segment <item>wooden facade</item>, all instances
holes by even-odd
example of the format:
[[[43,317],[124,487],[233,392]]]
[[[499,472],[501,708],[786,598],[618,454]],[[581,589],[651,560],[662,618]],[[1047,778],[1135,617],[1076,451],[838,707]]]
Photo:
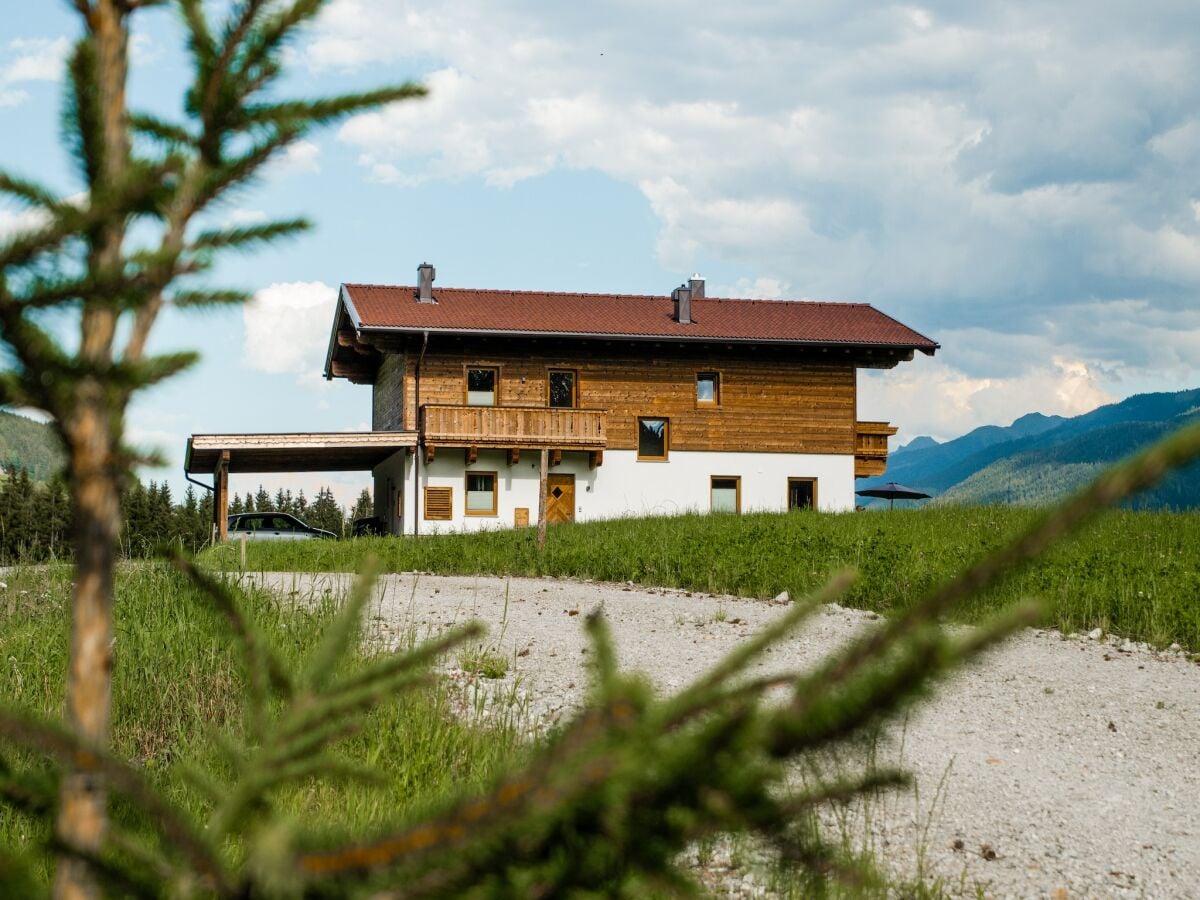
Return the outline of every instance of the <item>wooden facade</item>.
[[[638,417],[668,418],[671,450],[854,454],[859,443],[856,416],[856,359],[829,359],[830,354],[766,352],[736,346],[720,352],[641,344],[569,348],[571,352],[550,352],[551,342],[491,342],[487,344],[456,342],[448,347],[429,346],[420,362],[419,405],[425,409],[426,441],[461,446],[464,434],[475,433],[481,446],[636,449]],[[375,401],[376,410],[388,409],[400,421],[379,421],[376,427],[415,428],[418,421],[417,353],[404,353],[404,378],[392,374],[374,389],[387,393]],[[485,414],[463,404],[467,371],[473,368],[490,368],[498,373],[494,408]],[[566,369],[576,372],[576,411],[546,410],[548,373]],[[720,378],[716,402],[697,400],[697,377],[714,373]],[[404,403],[398,407],[390,402],[397,388],[403,391]]]
[[[873,422],[863,421],[856,424],[855,477],[867,477],[885,474],[888,452],[888,438],[897,433],[898,429],[886,422]]]

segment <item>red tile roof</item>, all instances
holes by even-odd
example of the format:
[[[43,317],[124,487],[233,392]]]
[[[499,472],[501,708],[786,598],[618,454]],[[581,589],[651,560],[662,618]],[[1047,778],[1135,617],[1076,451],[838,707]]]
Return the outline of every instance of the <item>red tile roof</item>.
[[[416,287],[345,284],[343,288],[355,326],[361,330],[440,331],[499,334],[560,334],[584,337],[653,338],[683,340],[883,346],[934,352],[940,345],[867,304],[706,298],[692,299],[692,325],[682,325],[673,320],[674,303],[669,296],[592,294],[445,288],[434,287],[435,304],[416,302]]]

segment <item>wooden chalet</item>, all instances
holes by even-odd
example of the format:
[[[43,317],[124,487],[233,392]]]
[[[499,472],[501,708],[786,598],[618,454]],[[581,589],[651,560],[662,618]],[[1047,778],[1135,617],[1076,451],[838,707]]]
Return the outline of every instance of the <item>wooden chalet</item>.
[[[325,377],[372,385],[372,433],[348,435],[195,435],[189,442],[188,471],[216,473],[218,527],[224,520],[227,472],[307,469],[368,469],[374,473],[376,512],[390,532],[411,534],[631,515],[809,507],[828,511],[854,509],[854,478],[884,473],[892,425],[857,420],[857,369],[889,369],[921,352],[932,356],[939,345],[867,304],[707,298],[704,280],[695,277],[668,296],[556,293],[434,287],[434,267],[423,263],[415,286],[345,284],[340,287],[325,363]]]

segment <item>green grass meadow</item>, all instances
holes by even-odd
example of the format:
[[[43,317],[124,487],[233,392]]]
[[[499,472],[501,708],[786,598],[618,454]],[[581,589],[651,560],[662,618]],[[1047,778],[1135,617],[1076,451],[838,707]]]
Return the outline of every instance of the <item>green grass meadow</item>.
[[[224,764],[216,734],[241,735],[243,722],[243,678],[237,646],[224,623],[181,576],[163,564],[132,563],[122,568],[117,585],[113,723],[114,754],[146,770],[178,802],[202,820],[210,802],[179,776],[189,766],[220,772]],[[327,823],[340,834],[359,835],[388,826],[461,793],[465,786],[484,785],[524,752],[519,723],[491,715],[487,727],[472,721],[469,696],[454,695],[444,680],[387,702],[369,715],[363,729],[343,742],[338,751],[347,759],[368,762],[387,775],[383,784],[325,779],[279,793],[279,807],[292,816]],[[15,707],[53,720],[62,718],[69,625],[70,570],[63,567],[13,567],[2,576],[7,585],[0,593],[0,696]],[[328,604],[311,609],[279,601],[264,593],[248,594],[248,612],[293,666],[313,650],[334,609]],[[49,879],[51,861],[44,855],[23,853],[45,837],[32,820],[0,804],[0,847],[32,860],[35,880]],[[36,780],[41,767],[30,758],[6,752],[4,761],[28,780]],[[136,833],[142,830],[126,806],[114,804],[113,819]]]
[[[250,570],[354,571],[368,553],[379,557],[388,571],[422,571],[442,574],[551,575],[768,598],[785,590],[798,597],[823,583],[831,571],[851,565],[861,576],[845,603],[886,614],[899,610],[976,559],[1003,544],[1041,515],[1040,510],[1006,507],[937,507],[849,514],[810,513],[726,515],[688,515],[552,526],[544,552],[538,554],[533,528],[413,538],[369,538],[335,542],[250,542],[246,564]],[[1200,650],[1200,513],[1110,511],[1052,550],[1042,560],[956,610],[958,621],[976,622],[1017,599],[1040,598],[1047,606],[1046,624],[1071,632],[1096,628],[1162,646],[1175,642]],[[206,559],[220,567],[240,566],[240,548],[231,544],[211,552]]]

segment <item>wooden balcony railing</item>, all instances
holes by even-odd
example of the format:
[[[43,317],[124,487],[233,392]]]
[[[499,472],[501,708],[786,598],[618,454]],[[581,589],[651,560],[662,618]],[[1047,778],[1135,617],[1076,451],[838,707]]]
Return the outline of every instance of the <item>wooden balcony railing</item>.
[[[888,437],[897,433],[898,428],[884,422],[869,422],[861,421],[856,423],[855,477],[864,477],[880,475],[885,472],[888,453]]]
[[[603,451],[606,444],[606,409],[448,405],[424,405],[422,409],[425,446],[478,447]]]

